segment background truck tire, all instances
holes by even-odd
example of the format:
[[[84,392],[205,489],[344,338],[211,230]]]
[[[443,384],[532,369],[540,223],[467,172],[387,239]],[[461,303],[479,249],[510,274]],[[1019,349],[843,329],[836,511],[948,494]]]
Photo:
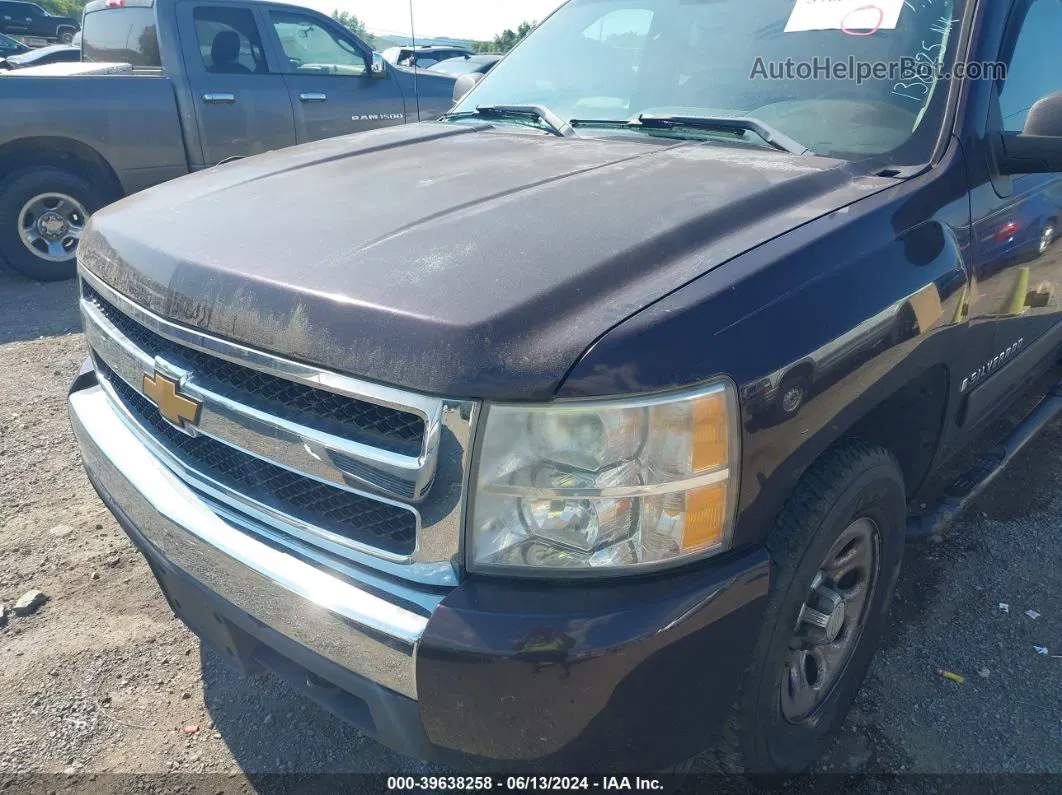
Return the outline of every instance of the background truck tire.
[[[857,440],[847,440],[834,447],[809,469],[790,498],[766,543],[771,556],[771,585],[764,626],[739,700],[727,729],[723,761],[727,767],[753,774],[794,773],[808,768],[822,755],[832,734],[838,730],[864,678],[883,629],[902,558],[905,533],[906,498],[902,472],[890,452]],[[814,657],[846,645],[847,656],[837,661],[835,678],[820,677],[820,692],[803,689],[801,683],[811,682]],[[847,614],[857,612],[854,600],[832,611],[844,621],[827,629],[809,621],[830,612],[831,602],[820,594],[828,591],[834,597],[859,590],[866,589],[857,620]],[[864,566],[861,583],[833,565],[850,553],[849,566],[867,549],[875,550],[874,565]],[[794,704],[814,705],[804,718]],[[797,699],[792,693],[812,694],[818,701]],[[829,632],[838,632],[829,644]]]
[[[811,379],[804,368],[799,371],[787,374],[783,379],[779,387],[776,409],[776,413],[778,421],[784,421],[796,416],[807,401],[812,387]]]
[[[62,26],[57,29],[57,39],[58,43],[69,45],[71,44],[77,31],[72,27]]]
[[[15,172],[0,184],[0,259],[25,276],[42,281],[55,281],[74,277],[76,248],[70,244],[83,229],[89,214],[101,208],[106,203],[100,191],[79,176],[59,168],[43,167]],[[43,214],[49,214],[44,227],[49,236],[41,236],[34,222]],[[39,238],[28,245],[24,233],[27,226]]]

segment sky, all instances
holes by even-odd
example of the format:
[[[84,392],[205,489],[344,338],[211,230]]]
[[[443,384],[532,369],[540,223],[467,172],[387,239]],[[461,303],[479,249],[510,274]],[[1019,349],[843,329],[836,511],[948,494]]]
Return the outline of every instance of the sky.
[[[491,39],[506,28],[515,29],[523,20],[540,21],[561,4],[562,0],[413,0],[416,35],[430,37],[446,36],[483,40]],[[410,35],[410,16],[408,0],[287,0],[329,14],[335,10],[347,11],[354,14],[365,23],[370,32],[382,35],[390,33]]]

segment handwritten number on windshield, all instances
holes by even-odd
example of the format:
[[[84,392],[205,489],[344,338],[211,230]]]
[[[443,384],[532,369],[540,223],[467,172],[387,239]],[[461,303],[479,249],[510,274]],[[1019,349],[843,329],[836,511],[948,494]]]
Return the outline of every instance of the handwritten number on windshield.
[[[897,82],[893,87],[892,94],[912,101],[921,104],[928,98],[934,81],[934,74],[933,70],[927,70],[924,74],[920,73],[913,76],[912,82]],[[922,52],[917,53],[915,57],[915,63],[926,63],[936,66],[944,50],[944,43],[929,44],[923,40],[922,45]],[[952,23],[951,17],[942,17],[933,28],[934,32],[940,32],[946,42]]]

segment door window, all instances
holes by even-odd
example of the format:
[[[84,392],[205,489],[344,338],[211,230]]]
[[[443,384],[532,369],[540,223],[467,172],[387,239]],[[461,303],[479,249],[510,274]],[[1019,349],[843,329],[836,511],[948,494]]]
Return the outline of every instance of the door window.
[[[1029,10],[1015,44],[1015,49],[1008,68],[1007,77],[1000,95],[1000,102],[1004,129],[1008,131],[1021,131],[1024,127],[1030,109],[1039,100],[1062,91],[1062,72],[1057,68],[1055,59],[1058,46],[1058,34],[1062,29],[1062,0],[1032,0]]]
[[[213,74],[263,74],[269,71],[258,29],[251,10],[246,8],[200,6],[195,9],[193,15],[198,45],[206,71]]]
[[[285,56],[281,69],[287,73],[300,74],[363,75],[369,72],[366,54],[346,39],[311,17],[295,13],[283,12],[271,12],[271,18]]]

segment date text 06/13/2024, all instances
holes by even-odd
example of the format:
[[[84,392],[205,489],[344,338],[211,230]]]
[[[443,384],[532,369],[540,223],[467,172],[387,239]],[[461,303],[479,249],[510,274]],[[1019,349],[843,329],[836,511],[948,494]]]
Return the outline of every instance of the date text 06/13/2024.
[[[664,789],[664,783],[657,777],[623,776],[537,776],[527,775],[487,776],[393,776],[387,777],[387,791],[438,791],[442,790],[461,791],[593,791],[659,791]]]

